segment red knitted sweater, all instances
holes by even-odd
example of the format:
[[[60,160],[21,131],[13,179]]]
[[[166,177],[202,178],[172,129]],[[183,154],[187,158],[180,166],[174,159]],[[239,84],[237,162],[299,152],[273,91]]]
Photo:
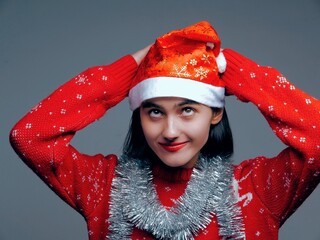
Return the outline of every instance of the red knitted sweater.
[[[131,56],[126,56],[110,65],[93,67],[81,73],[60,87],[36,106],[14,126],[10,134],[10,141],[15,150],[27,165],[54,191],[65,201],[82,215],[87,221],[89,240],[105,239],[108,234],[109,194],[117,159],[115,155],[105,155],[100,154],[93,156],[82,154],[69,144],[75,133],[104,115],[106,111],[124,99],[127,95],[131,81],[138,66]],[[234,167],[234,188],[245,226],[246,239],[265,239],[272,240],[278,238],[278,229],[316,187],[320,179],[320,144],[317,140],[320,133],[320,102],[293,86],[289,81],[273,68],[260,66],[248,59],[231,50],[225,49],[224,54],[227,60],[227,70],[222,77],[228,91],[243,101],[248,101],[257,106],[267,120],[274,132],[288,147],[277,156],[273,158],[260,157],[244,161],[239,165]],[[161,203],[167,206],[173,206],[172,199],[176,199],[183,194],[193,169],[170,169],[160,165],[153,168],[154,181]],[[217,223],[214,218],[210,225],[194,239],[219,239]],[[131,239],[154,239],[151,235],[135,228]]]

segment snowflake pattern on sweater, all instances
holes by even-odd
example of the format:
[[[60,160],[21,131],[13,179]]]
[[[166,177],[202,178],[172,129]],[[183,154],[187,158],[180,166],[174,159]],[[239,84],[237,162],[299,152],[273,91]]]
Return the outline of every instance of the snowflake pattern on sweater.
[[[131,81],[138,66],[131,56],[127,56],[110,65],[93,67],[81,73],[59,88],[38,104],[14,126],[10,134],[10,140],[13,147],[26,164],[54,191],[65,201],[84,216],[88,227],[89,240],[105,239],[108,233],[109,195],[117,159],[115,155],[98,155],[90,156],[79,152],[69,144],[75,133],[103,116],[107,110],[114,106],[127,96]],[[225,49],[224,54],[227,60],[227,70],[222,77],[228,91],[244,102],[250,102],[257,106],[268,122],[274,132],[288,147],[277,156],[273,158],[259,157],[244,161],[239,165],[234,167],[234,176],[233,187],[241,207],[245,226],[246,239],[278,239],[278,229],[284,222],[300,205],[316,187],[320,180],[320,143],[316,141],[320,131],[319,117],[320,113],[320,105],[318,100],[304,93],[295,87],[283,76],[273,68],[260,66],[230,49]],[[161,204],[171,207],[175,200],[183,194],[191,174],[191,169],[181,169],[173,171],[157,166],[153,169],[154,181]],[[219,239],[217,222],[213,215],[212,222],[194,238],[196,239]],[[153,239],[152,235],[135,228],[131,239]]]

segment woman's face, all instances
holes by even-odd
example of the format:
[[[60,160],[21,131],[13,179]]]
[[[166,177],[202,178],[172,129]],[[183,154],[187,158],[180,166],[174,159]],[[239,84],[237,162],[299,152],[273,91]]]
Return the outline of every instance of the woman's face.
[[[207,106],[187,99],[174,97],[161,97],[148,100],[142,103],[140,110],[141,124],[147,143],[163,163],[171,167],[182,167],[189,168],[193,167],[197,160],[200,151],[207,141],[211,124],[216,124],[221,120],[223,111],[213,112],[211,108]]]

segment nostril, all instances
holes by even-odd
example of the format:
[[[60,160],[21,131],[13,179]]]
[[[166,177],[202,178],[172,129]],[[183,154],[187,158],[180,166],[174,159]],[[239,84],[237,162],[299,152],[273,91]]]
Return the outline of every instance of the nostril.
[[[169,143],[170,143],[174,142],[177,138],[178,137],[164,137],[164,140]]]
[[[162,134],[163,139],[164,139],[169,142],[173,142],[174,141],[178,138],[179,134],[179,128],[178,128],[176,119],[172,117],[168,117],[165,125],[163,129]]]

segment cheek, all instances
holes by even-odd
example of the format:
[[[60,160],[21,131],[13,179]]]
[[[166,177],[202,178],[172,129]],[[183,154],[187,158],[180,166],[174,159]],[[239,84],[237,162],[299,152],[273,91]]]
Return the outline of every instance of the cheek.
[[[211,123],[208,119],[208,121],[200,120],[202,121],[197,121],[187,127],[188,135],[195,141],[199,142],[199,144],[204,144],[207,142],[209,134]]]
[[[146,119],[145,117],[141,116],[141,125],[143,132],[143,133],[148,144],[150,145],[151,142],[156,138],[158,130],[156,125]]]

